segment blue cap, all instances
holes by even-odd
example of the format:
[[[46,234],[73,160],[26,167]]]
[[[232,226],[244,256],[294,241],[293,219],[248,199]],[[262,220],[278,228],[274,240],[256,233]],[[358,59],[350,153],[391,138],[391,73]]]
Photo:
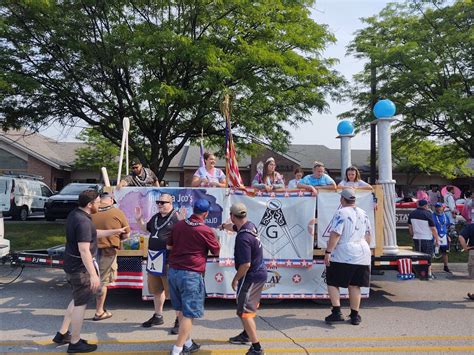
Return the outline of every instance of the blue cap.
[[[435,207],[444,207],[443,203],[439,202],[438,201],[435,205]]]
[[[428,203],[428,201],[423,199],[418,201],[418,206],[422,207],[427,205]]]
[[[210,208],[210,204],[208,200],[204,199],[198,199],[194,204],[193,208],[193,212],[199,214],[203,213],[208,212]]]

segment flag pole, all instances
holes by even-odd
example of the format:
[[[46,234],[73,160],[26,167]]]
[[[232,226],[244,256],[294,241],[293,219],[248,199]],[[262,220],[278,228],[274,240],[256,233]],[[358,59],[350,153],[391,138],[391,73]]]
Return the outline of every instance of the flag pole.
[[[222,103],[221,110],[224,117],[226,121],[226,141],[225,145],[226,167],[226,177],[228,187],[229,185],[229,161],[228,146],[230,143],[228,139],[228,135],[230,134],[230,121],[228,116],[229,100],[229,96],[230,95],[226,94]]]

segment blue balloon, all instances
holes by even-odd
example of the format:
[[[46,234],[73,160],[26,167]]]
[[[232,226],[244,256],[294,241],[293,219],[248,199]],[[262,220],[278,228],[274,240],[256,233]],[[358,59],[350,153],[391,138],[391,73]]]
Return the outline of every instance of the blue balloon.
[[[341,121],[340,121],[337,127],[337,131],[339,135],[349,135],[353,134],[354,130],[353,124],[349,121],[347,120],[343,120]]]
[[[396,111],[396,107],[394,103],[390,100],[386,99],[382,100],[380,100],[376,103],[374,107],[373,112],[376,118],[380,119],[381,118],[388,118],[394,116]]]

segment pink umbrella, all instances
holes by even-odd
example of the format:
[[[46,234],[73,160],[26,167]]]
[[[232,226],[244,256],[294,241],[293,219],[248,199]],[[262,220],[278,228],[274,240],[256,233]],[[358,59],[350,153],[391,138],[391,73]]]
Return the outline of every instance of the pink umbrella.
[[[441,189],[441,195],[444,196],[447,192],[447,188],[448,186],[452,186],[454,189],[454,195],[456,199],[459,199],[461,196],[461,190],[457,187],[453,185],[447,185]]]

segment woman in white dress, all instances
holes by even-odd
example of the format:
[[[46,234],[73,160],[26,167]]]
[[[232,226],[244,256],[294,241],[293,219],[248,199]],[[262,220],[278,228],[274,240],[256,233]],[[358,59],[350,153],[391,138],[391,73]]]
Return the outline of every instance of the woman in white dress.
[[[203,154],[205,166],[198,169],[195,173],[192,180],[191,187],[226,187],[226,177],[222,170],[215,167],[216,161],[214,154],[206,152]]]

